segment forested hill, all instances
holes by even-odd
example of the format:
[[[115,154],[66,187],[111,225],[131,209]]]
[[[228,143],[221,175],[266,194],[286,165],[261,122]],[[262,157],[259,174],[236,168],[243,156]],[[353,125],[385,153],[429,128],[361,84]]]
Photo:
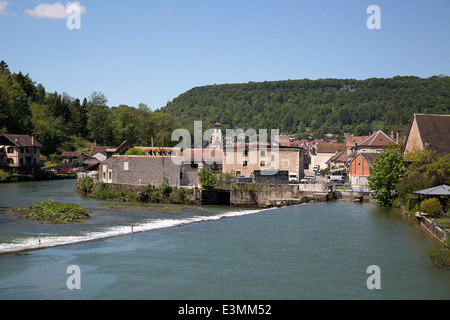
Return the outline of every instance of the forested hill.
[[[218,114],[223,128],[262,129],[278,129],[284,133],[295,133],[301,138],[308,132],[317,138],[322,138],[326,133],[341,134],[348,132],[358,135],[368,134],[369,130],[380,129],[390,133],[391,128],[399,129],[402,134],[407,134],[413,113],[450,114],[450,76],[434,76],[429,78],[407,77],[398,76],[390,79],[374,78],[363,80],[344,79],[294,80],[236,84],[212,85],[194,88],[182,94],[159,110],[173,115],[184,127],[192,127],[195,120],[203,120],[203,129],[211,128]]]

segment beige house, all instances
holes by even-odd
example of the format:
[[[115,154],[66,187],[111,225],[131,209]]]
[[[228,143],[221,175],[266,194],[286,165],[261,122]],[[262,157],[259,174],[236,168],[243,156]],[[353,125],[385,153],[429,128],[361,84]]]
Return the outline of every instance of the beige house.
[[[416,151],[426,151],[433,150],[442,155],[450,154],[450,115],[438,115],[414,114],[409,133],[406,140],[404,148],[404,155],[407,155]]]
[[[345,150],[345,145],[339,143],[319,142],[316,147],[315,154],[311,154],[311,163],[310,167],[313,168],[316,166],[320,169],[324,169],[328,167],[327,162],[334,156],[338,153]]]
[[[353,146],[353,150],[357,153],[380,153],[385,148],[392,146],[399,145],[398,133],[396,138],[394,138],[393,135],[391,136],[386,135],[383,131],[379,130],[360,142],[355,146]]]
[[[282,170],[286,170],[290,173],[295,173],[298,180],[304,177],[304,164],[305,162],[304,149],[297,147],[282,147],[284,146],[273,147],[269,144],[246,143],[244,144],[235,144],[224,149],[223,156],[223,165],[222,163],[223,172],[235,172],[236,177],[248,177],[252,176],[255,170],[275,169]]]
[[[43,147],[33,136],[13,134],[2,134],[0,137],[0,168],[5,169],[13,173],[26,174],[33,174],[38,172],[41,166],[40,157],[40,148]]]

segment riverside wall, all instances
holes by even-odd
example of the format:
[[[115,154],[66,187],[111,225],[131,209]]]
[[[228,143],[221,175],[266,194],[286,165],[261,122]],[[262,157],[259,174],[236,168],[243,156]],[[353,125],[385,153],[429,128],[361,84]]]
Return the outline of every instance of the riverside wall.
[[[230,191],[230,206],[247,206],[266,207],[287,205],[297,203],[304,195],[317,201],[325,201],[332,198],[332,194],[330,193],[313,190],[300,190],[298,185],[274,185],[251,183],[247,183],[245,184],[241,184],[233,185]]]

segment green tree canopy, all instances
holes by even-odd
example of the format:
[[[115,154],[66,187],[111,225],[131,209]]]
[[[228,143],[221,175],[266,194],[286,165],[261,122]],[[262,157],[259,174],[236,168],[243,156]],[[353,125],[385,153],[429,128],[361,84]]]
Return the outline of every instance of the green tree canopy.
[[[402,151],[398,146],[394,148],[391,148],[384,151],[377,157],[370,169],[370,174],[368,178],[369,183],[369,187],[373,192],[372,197],[379,203],[384,206],[388,205],[392,205],[393,201],[396,196],[395,194],[396,188],[404,172],[403,158]]]

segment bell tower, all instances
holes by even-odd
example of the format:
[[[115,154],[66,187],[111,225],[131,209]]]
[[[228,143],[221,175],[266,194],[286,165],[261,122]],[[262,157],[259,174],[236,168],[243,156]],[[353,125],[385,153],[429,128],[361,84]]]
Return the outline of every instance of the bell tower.
[[[215,149],[220,149],[222,148],[223,140],[222,134],[221,125],[219,121],[219,117],[218,115],[216,121],[214,125],[214,129],[212,137],[212,147]]]

